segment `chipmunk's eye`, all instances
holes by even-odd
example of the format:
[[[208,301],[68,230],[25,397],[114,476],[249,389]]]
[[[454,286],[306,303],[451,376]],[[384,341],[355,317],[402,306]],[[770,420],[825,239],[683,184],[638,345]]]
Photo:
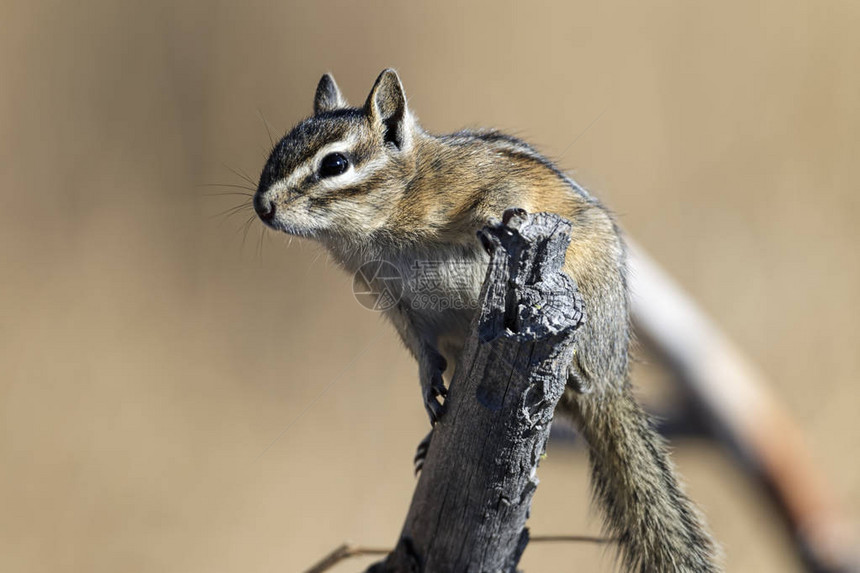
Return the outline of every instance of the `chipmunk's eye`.
[[[327,155],[322,159],[319,170],[319,176],[322,178],[332,177],[346,172],[349,166],[349,162],[346,156],[341,153],[335,152]]]

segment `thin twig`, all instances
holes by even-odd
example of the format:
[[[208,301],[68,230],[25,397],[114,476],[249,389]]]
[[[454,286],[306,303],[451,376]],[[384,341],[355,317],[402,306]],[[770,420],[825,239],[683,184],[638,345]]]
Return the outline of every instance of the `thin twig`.
[[[390,553],[391,549],[377,548],[369,548],[353,545],[347,542],[336,548],[308,570],[304,573],[323,573],[339,563],[340,561],[357,556],[376,555],[386,555]]]
[[[364,547],[346,542],[336,548],[311,567],[304,573],[324,573],[342,561],[355,557],[374,555],[388,555],[393,549]],[[553,542],[577,542],[602,544],[615,542],[615,539],[584,535],[540,535],[530,537],[530,543]]]

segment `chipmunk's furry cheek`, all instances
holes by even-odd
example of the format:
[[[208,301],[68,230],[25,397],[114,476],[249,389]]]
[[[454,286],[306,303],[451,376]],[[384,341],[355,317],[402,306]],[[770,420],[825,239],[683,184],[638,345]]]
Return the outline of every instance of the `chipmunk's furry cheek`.
[[[381,224],[380,218],[371,205],[356,201],[343,200],[333,201],[325,200],[325,196],[320,197],[308,196],[301,196],[294,199],[288,206],[279,209],[273,224],[276,228],[289,234],[318,239],[335,230],[338,236],[345,237],[353,236],[358,240],[374,230]]]
[[[327,228],[336,229],[341,236],[354,236],[355,240],[365,239],[372,233],[384,225],[387,217],[382,213],[370,202],[357,199],[343,199],[335,203],[314,210],[314,214],[325,220]]]

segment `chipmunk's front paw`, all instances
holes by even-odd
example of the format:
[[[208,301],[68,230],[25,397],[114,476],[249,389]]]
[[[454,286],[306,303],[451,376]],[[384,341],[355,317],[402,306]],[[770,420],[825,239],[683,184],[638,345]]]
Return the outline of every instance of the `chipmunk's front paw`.
[[[501,221],[494,217],[489,218],[486,227],[478,231],[477,235],[485,251],[491,255],[500,244],[500,237],[513,235],[513,231],[517,230],[528,220],[528,213],[525,209],[518,207],[512,207],[507,209],[503,212]]]
[[[445,412],[444,399],[447,394],[447,389],[444,384],[443,373],[448,365],[442,355],[436,354],[422,370],[421,377],[422,395],[425,407],[430,418],[431,424],[436,424]]]
[[[517,228],[521,227],[529,215],[525,209],[518,207],[512,207],[505,210],[502,217],[502,224],[510,227]]]

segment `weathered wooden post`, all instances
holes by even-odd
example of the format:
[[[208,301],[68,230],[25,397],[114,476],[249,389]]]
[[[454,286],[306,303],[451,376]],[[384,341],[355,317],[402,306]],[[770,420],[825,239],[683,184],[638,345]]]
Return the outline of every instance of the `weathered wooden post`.
[[[520,210],[506,212],[505,221],[492,223],[479,234],[491,258],[481,295],[482,303],[446,400],[447,412],[436,427],[398,544],[386,559],[367,570],[374,573],[416,571],[435,572],[462,571],[513,572],[528,541],[527,519],[538,480],[535,473],[546,444],[555,407],[564,390],[567,366],[572,360],[574,333],[585,317],[582,302],[573,280],[561,271],[569,239],[570,223],[553,214],[529,214]]]

